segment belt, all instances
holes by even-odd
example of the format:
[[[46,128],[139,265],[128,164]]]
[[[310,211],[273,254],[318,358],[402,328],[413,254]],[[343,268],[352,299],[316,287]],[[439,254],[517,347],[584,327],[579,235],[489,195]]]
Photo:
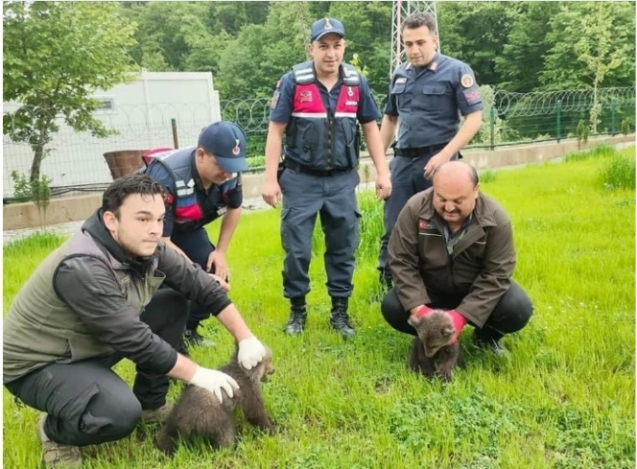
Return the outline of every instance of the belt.
[[[416,148],[405,148],[400,149],[395,147],[395,155],[405,157],[411,158],[415,158],[427,155],[442,149],[448,144],[446,143],[442,144]]]
[[[289,160],[284,162],[285,168],[291,169],[295,171],[315,176],[326,177],[345,172],[352,170],[354,168],[335,168],[328,170],[320,170],[314,169],[304,165]]]

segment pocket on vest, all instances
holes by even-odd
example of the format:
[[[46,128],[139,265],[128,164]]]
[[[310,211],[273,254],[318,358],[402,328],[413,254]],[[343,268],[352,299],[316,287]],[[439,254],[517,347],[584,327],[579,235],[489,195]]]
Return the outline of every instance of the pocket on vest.
[[[358,160],[360,140],[360,136],[358,133],[357,128],[353,128],[351,124],[345,120],[340,120],[339,124],[341,132],[345,139],[345,145],[346,159],[347,161],[342,163],[343,166],[353,168],[357,166]]]

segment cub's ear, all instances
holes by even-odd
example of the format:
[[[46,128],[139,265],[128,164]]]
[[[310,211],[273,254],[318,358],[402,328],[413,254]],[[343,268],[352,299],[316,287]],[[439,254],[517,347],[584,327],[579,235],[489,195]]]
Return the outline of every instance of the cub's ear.
[[[452,337],[454,333],[454,328],[451,326],[445,326],[441,331],[441,335],[444,337]]]
[[[417,317],[414,315],[410,315],[407,321],[409,325],[410,325],[415,328],[419,326],[420,325],[422,321],[422,317]]]

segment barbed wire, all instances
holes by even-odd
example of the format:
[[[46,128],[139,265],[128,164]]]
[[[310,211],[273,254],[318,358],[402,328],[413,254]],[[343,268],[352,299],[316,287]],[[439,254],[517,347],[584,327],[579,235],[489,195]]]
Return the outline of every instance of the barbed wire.
[[[594,104],[594,90],[590,89],[584,90],[568,90],[522,93],[518,93],[498,90],[494,94],[494,106],[499,116],[513,117],[530,116],[536,116],[554,114],[560,105],[563,112],[576,111],[588,111]],[[635,104],[635,87],[617,87],[615,88],[602,88],[598,90],[598,102],[607,106],[611,105],[614,99],[617,105]]]
[[[34,147],[41,140],[46,144],[46,156],[42,161],[41,172],[53,178],[52,186],[63,192],[73,188],[88,190],[108,184],[112,179],[104,153],[116,151],[142,151],[159,147],[181,148],[194,145],[202,128],[217,120],[231,120],[240,125],[247,134],[247,156],[263,156],[269,123],[271,98],[218,100],[182,103],[154,103],[149,106],[120,104],[92,113],[108,129],[116,129],[115,133],[99,139],[89,131],[76,131],[66,124],[60,115],[56,121],[57,131],[40,136],[32,118],[47,113],[46,109],[5,102],[3,143],[4,195],[13,194],[13,183],[9,176],[14,170],[21,174],[28,174],[34,157]],[[588,120],[595,102],[594,90],[586,89],[523,93],[517,93],[500,90],[485,92],[485,120],[493,120],[492,125],[484,125],[470,146],[493,148],[500,145],[557,139],[573,135],[579,122]],[[628,128],[631,133],[635,128],[635,87],[599,88],[597,95],[599,124],[596,133],[613,134]],[[372,93],[379,109],[384,110],[387,94]]]

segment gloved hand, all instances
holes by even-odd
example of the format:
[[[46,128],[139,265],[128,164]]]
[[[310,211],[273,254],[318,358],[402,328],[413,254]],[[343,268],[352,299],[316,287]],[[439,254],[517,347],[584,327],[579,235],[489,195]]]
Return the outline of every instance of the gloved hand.
[[[238,390],[239,386],[235,380],[230,376],[220,371],[201,367],[198,364],[195,372],[188,384],[201,387],[215,394],[215,395],[221,403],[223,399],[223,393],[221,392],[222,388],[231,399],[234,395],[234,390]]]
[[[266,353],[265,346],[254,336],[252,336],[239,342],[238,360],[241,366],[248,370],[249,370],[261,362]]]
[[[447,311],[447,312],[451,317],[455,331],[454,337],[452,339],[451,344],[455,344],[463,328],[467,322],[466,318],[455,309]]]
[[[417,312],[415,316],[419,318],[425,316],[433,311],[433,309],[425,305],[423,305]]]

